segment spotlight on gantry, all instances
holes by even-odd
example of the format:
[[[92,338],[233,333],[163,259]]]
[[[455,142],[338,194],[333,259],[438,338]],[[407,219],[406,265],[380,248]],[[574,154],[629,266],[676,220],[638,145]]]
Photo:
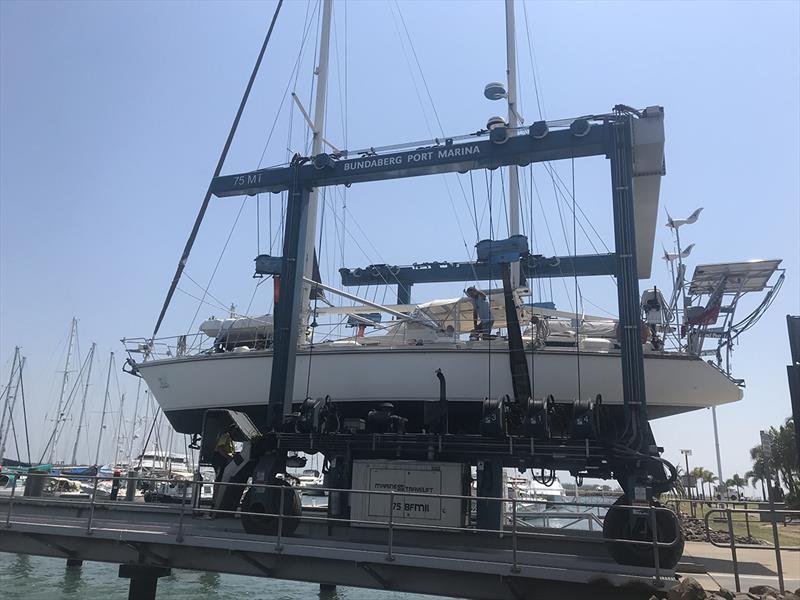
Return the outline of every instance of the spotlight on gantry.
[[[501,144],[506,142],[509,136],[507,123],[501,116],[493,116],[488,121],[486,127],[489,132],[489,137],[492,142],[497,144]]]
[[[499,82],[491,82],[486,85],[484,91],[484,95],[487,99],[492,100],[498,100],[503,99],[508,97],[504,84]]]
[[[545,121],[537,121],[530,126],[529,132],[530,136],[537,140],[546,137],[549,132],[549,127]]]
[[[573,136],[578,137],[582,137],[586,136],[591,128],[591,124],[588,119],[580,118],[572,122],[569,128]]]

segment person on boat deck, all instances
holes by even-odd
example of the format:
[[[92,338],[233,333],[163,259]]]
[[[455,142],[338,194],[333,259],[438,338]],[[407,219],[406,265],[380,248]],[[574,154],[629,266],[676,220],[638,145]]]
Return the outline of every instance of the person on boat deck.
[[[474,332],[482,336],[490,335],[494,320],[492,310],[486,294],[472,286],[466,289],[466,293],[473,307],[473,314]]]
[[[235,430],[236,425],[232,424],[218,437],[212,458],[212,465],[215,471],[215,481],[218,482],[221,480],[224,469],[233,457],[235,450],[234,443],[231,436],[231,432]]]

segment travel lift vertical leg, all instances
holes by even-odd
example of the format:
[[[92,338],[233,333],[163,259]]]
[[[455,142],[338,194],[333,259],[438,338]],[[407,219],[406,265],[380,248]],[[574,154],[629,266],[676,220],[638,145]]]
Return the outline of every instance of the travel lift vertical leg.
[[[623,401],[627,418],[638,432],[641,450],[644,443],[644,433],[648,428],[644,379],[643,353],[641,339],[640,301],[634,220],[632,124],[630,115],[623,120],[611,123],[611,157],[612,193],[615,239],[615,251],[617,259],[617,282],[622,369]]]
[[[309,208],[310,190],[299,183],[299,178],[295,178],[295,183],[288,191],[286,219],[281,278],[281,294],[275,306],[275,322],[274,347],[266,421],[261,429],[265,432],[279,430],[283,425],[286,416],[291,413],[296,361],[296,351],[300,330],[300,303],[309,300],[300,298],[303,288],[303,270],[306,248],[306,234]],[[252,475],[253,483],[280,484],[275,475],[285,470],[286,449],[278,449],[266,453],[257,459]],[[250,488],[242,504],[244,511],[249,507],[270,507],[279,502],[282,493],[285,506],[294,506],[300,502],[295,493],[288,489],[284,492],[259,488]],[[250,520],[251,525],[267,524]],[[295,168],[298,175],[300,165],[296,163]]]
[[[303,288],[303,270],[310,190],[296,181],[288,193],[283,254],[281,264],[281,293],[275,307],[275,328],[270,390],[265,422],[259,424],[258,429],[263,433],[280,430],[287,414],[291,414],[296,355],[300,326],[300,304],[298,300]],[[284,447],[263,452],[255,447],[260,436],[244,435],[247,446],[241,454],[239,462],[232,461],[225,467],[221,482],[245,483],[251,476],[253,483],[277,486],[287,486],[275,476],[285,471],[287,451]],[[236,511],[240,501],[244,512],[276,514],[282,503],[285,515],[298,516],[300,511],[299,496],[291,489],[251,487],[245,491],[244,487],[222,486],[223,494],[215,494],[214,510]],[[236,421],[228,416],[228,410],[211,410],[206,412],[203,429],[203,438],[216,437]],[[253,533],[269,534],[277,527],[277,518],[244,516],[242,521],[246,530]],[[283,523],[283,531],[289,534],[297,524],[297,519],[291,519]],[[216,442],[205,440],[204,445],[210,455]],[[245,415],[239,415],[241,419],[250,422]],[[296,173],[300,165],[295,160]]]
[[[624,439],[619,441],[633,454],[639,453],[643,460],[628,460],[615,474],[625,494],[615,504],[622,505],[642,505],[642,510],[611,507],[604,520],[603,532],[606,539],[628,539],[645,541],[653,539],[652,522],[656,524],[658,542],[676,543],[658,548],[659,563],[664,566],[676,564],[683,551],[683,539],[679,524],[671,513],[657,511],[653,514],[650,508],[654,498],[668,489],[670,483],[664,484],[663,463],[657,461],[658,452],[647,418],[641,326],[639,289],[634,218],[632,117],[628,116],[612,123],[610,153],[617,276],[625,432]],[[607,542],[608,551],[619,563],[648,566],[654,562],[653,548],[642,545]]]

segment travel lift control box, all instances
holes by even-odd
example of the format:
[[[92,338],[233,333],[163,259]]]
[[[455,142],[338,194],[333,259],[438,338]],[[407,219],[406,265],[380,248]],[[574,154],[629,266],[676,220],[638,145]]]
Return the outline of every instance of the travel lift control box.
[[[395,460],[353,460],[352,491],[350,500],[352,525],[364,527],[385,527],[388,523],[390,511],[390,498],[393,502],[392,521],[393,525],[421,525],[449,527],[464,527],[466,518],[465,501],[458,498],[437,498],[426,495],[447,495],[460,496],[465,494],[466,473],[462,464],[455,463]],[[383,493],[377,494],[358,494],[357,489]],[[395,492],[394,497],[388,492]]]

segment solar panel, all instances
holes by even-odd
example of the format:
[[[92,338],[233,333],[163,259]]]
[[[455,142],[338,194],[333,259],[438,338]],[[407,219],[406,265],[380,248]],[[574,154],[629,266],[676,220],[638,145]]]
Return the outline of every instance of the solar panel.
[[[781,263],[781,259],[755,260],[739,262],[708,264],[696,266],[689,288],[689,295],[710,294],[716,289],[720,281],[725,277],[724,294],[760,291],[764,290],[770,279]]]

